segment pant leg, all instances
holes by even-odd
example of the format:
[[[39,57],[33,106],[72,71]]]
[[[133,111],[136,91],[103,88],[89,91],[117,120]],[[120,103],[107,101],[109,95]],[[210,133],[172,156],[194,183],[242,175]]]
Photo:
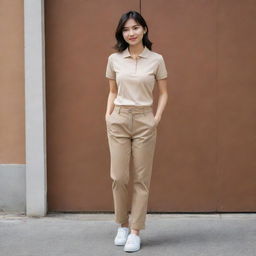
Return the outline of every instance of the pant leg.
[[[147,113],[135,115],[133,121],[134,134],[132,141],[132,150],[133,172],[134,179],[133,182],[133,192],[131,212],[131,222],[130,226],[134,229],[145,229],[145,223],[147,211],[149,192],[152,170],[155,148],[157,133],[157,126],[156,128],[153,112],[145,112]]]
[[[121,224],[125,223],[129,221],[128,206],[128,192],[129,174],[129,170],[131,151],[131,139],[129,135],[128,128],[128,124],[129,120],[124,115],[120,115],[115,109],[112,113],[110,118],[107,122],[107,133],[110,152],[111,165],[110,166],[110,176],[112,180],[112,189],[114,205],[115,218],[115,222]]]

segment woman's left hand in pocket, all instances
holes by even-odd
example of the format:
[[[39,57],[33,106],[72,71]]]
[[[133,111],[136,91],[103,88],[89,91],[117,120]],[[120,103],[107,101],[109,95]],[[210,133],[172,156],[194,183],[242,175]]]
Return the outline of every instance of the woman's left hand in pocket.
[[[154,116],[154,119],[155,121],[157,127],[161,119],[161,117]]]

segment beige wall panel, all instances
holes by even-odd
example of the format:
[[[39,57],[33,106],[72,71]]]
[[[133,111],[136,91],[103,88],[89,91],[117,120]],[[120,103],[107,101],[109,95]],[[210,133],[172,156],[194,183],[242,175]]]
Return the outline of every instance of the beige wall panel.
[[[25,164],[25,103],[24,80],[24,42],[23,1],[19,0],[14,0],[10,1],[6,0],[0,0],[0,32],[1,36],[0,45],[0,63],[1,67],[0,72],[0,139],[0,164]]]

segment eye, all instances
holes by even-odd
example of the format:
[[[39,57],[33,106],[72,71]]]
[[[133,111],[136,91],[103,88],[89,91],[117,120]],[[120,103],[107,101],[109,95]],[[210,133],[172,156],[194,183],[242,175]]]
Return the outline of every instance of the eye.
[[[136,29],[137,29],[141,26],[137,26],[135,27],[133,28]],[[126,29],[121,30],[124,32],[128,30]]]

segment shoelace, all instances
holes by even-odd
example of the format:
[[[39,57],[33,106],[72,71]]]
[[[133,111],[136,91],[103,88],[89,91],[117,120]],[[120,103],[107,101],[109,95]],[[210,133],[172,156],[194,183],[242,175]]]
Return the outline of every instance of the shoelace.
[[[118,232],[118,236],[121,236],[126,233],[126,231],[122,229],[119,229]]]
[[[134,242],[134,238],[130,236],[130,238],[129,236],[126,242],[128,244],[133,244]]]

